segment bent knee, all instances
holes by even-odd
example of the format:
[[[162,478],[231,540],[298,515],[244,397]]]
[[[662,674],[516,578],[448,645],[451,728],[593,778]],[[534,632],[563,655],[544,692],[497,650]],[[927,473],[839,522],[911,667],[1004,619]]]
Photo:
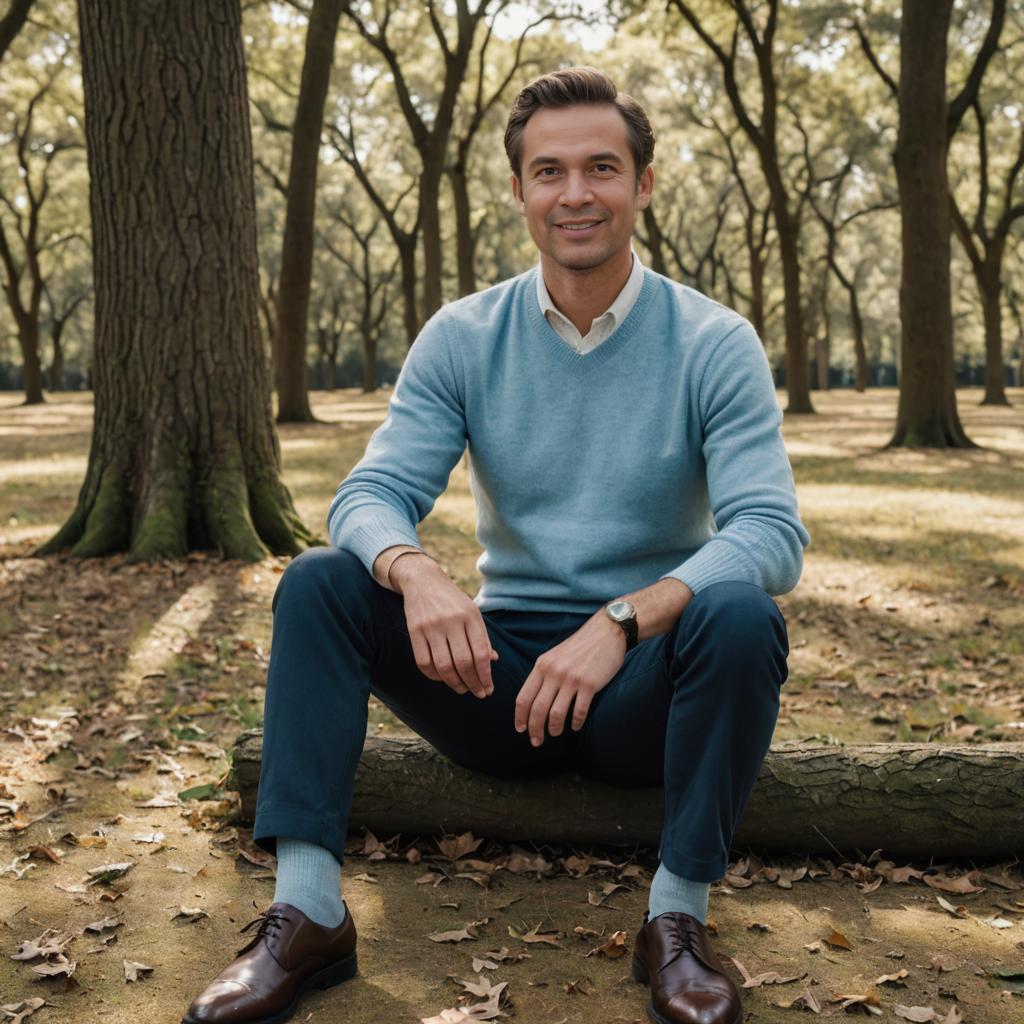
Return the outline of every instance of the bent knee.
[[[308,549],[294,558],[285,569],[274,596],[273,607],[275,612],[279,601],[305,600],[316,594],[323,594],[326,590],[346,592],[363,586],[371,579],[359,558],[351,552],[333,547],[320,546]]]
[[[689,619],[689,628],[707,632],[716,644],[723,644],[739,653],[745,651],[763,651],[765,647],[780,647],[788,654],[785,624],[780,610],[772,598],[761,588],[751,583],[736,581],[726,581],[712,584],[702,590],[692,599],[683,619]]]

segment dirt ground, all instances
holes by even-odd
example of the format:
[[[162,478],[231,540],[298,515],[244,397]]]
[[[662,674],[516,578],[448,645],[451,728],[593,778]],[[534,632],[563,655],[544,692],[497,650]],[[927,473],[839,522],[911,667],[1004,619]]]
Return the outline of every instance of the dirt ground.
[[[31,1021],[176,1022],[193,996],[245,940],[237,933],[273,895],[272,863],[254,853],[225,782],[232,740],[259,719],[270,632],[270,601],[285,559],[244,566],[198,555],[177,563],[127,567],[119,557],[86,562],[29,557],[70,511],[85,470],[91,420],[90,397],[74,394],[29,410],[0,399],[0,1007],[43,998]],[[977,392],[960,392],[961,412],[978,452],[881,452],[893,419],[895,393],[814,395],[821,415],[791,419],[784,428],[812,541],[800,587],[782,600],[793,650],[775,740],[988,742],[1024,740],[1024,392],[1017,390],[1012,409],[980,408]],[[360,932],[358,979],[305,1001],[295,1021],[415,1024],[460,1005],[461,980],[474,981],[474,957],[492,987],[507,983],[502,1012],[530,1024],[626,1024],[644,1020],[645,990],[629,978],[629,956],[654,861],[650,850],[514,849],[488,844],[446,859],[435,837],[354,837],[342,888]],[[1024,873],[1020,862],[890,864],[886,851],[844,851],[827,860],[735,849],[736,860],[710,896],[715,945],[744,991],[747,1022],[790,1022],[805,1013],[988,1024],[1024,1022]],[[321,424],[281,429],[286,480],[307,523],[322,530],[327,503],[384,413],[386,398],[346,391],[313,396]],[[421,529],[426,546],[468,592],[476,588],[473,506],[464,464]],[[56,929],[47,958],[10,959],[48,929]],[[107,865],[130,865],[121,877],[93,880],[87,873]],[[371,729],[400,731],[384,709],[373,708]],[[440,943],[427,937],[469,926],[475,937]],[[153,968],[126,982],[125,961]]]

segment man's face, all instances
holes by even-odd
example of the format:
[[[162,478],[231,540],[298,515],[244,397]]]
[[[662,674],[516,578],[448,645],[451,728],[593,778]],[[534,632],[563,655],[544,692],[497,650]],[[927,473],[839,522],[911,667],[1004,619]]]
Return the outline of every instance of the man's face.
[[[646,167],[638,183],[624,118],[612,104],[588,104],[561,108],[543,108],[534,113],[525,126],[522,139],[521,180],[512,175],[513,196],[545,263],[549,260],[570,271],[590,271],[629,251],[636,212],[649,205],[654,171]]]

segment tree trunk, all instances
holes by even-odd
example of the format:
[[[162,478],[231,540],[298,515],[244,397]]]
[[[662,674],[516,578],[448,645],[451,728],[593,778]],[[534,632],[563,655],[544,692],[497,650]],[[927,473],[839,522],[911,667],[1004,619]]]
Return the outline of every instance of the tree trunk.
[[[902,273],[900,292],[901,334],[901,366],[897,422],[890,446],[921,447],[973,447],[960,422],[956,405],[950,275],[950,246],[951,222],[947,173],[947,125],[946,74],[947,36],[953,0],[904,0],[901,24],[901,69],[899,85],[899,128],[895,157],[901,211]]]
[[[239,5],[231,0],[214,0],[201,4],[167,4],[151,0],[79,0],[79,14],[85,100],[95,284],[95,420],[87,474],[73,515],[39,553],[71,548],[72,554],[89,557],[127,549],[130,561],[181,556],[191,549],[218,549],[225,557],[256,560],[268,553],[295,554],[314,539],[299,520],[280,476],[280,453],[271,415],[267,369],[257,321],[259,291],[252,154]]]
[[[783,272],[784,294],[784,312],[786,347],[786,385],[788,397],[786,413],[811,414],[815,411],[811,402],[805,338],[803,328],[801,302],[801,289],[798,234],[799,230],[787,208],[787,198],[780,180],[777,188],[772,190],[773,211],[779,240]]]
[[[988,255],[983,274],[977,277],[983,308],[985,332],[986,367],[985,372],[985,392],[981,405],[1010,405],[1006,394],[1001,325],[1001,260]]]
[[[664,253],[663,236],[655,213],[650,204],[644,209],[642,214],[647,235],[647,246],[650,253],[651,269],[664,276],[669,276],[668,269]]]
[[[65,360],[62,343],[62,333],[67,319],[56,319],[53,325],[51,334],[52,348],[52,361],[50,369],[50,391],[62,390],[62,385]]]
[[[454,202],[457,239],[458,288],[460,297],[476,293],[475,254],[476,239],[473,232],[471,220],[471,208],[465,162],[458,160],[448,170]]]
[[[859,305],[855,284],[849,288],[850,313],[853,336],[856,366],[855,373],[855,390],[861,394],[866,390],[869,380],[869,371],[864,340],[863,320]]]
[[[422,227],[424,251],[423,292],[423,316],[426,321],[439,309],[442,303],[443,256],[439,206],[441,176],[443,172],[443,161],[431,153],[424,155],[419,198],[420,223]]]
[[[44,402],[42,383],[42,371],[38,340],[38,319],[29,318],[18,324],[18,337],[23,359],[23,381],[25,394],[24,405],[40,404]]]
[[[819,390],[827,391],[830,386],[829,374],[830,354],[830,338],[827,323],[821,335],[815,339],[815,354],[817,385]]]
[[[29,13],[35,0],[11,0],[6,14],[0,21],[0,58],[2,58],[28,18]]]
[[[816,853],[882,848],[887,856],[986,857],[1014,855],[1024,848],[1024,743],[949,745],[921,743],[827,746],[790,742],[774,745],[766,757],[734,838],[734,845]],[[614,787],[575,775],[559,775],[526,781],[502,780],[459,767],[419,739],[370,737],[366,740],[356,778],[349,828],[367,827],[377,834],[431,835],[472,830],[477,836],[526,842],[657,846],[661,833],[663,790],[659,787],[632,789]],[[262,729],[242,734],[233,752],[233,786],[241,792],[243,817],[253,818],[262,747]]]
[[[761,255],[754,246],[748,246],[751,284],[750,319],[751,323],[759,337],[764,341],[765,335],[765,261]]]
[[[377,389],[377,339],[372,331],[364,331],[363,336],[364,365],[363,372],[363,384],[362,389],[363,393],[374,393]]]
[[[401,246],[399,250],[400,260],[401,287],[403,298],[403,316],[407,347],[411,347],[418,334],[420,325],[417,307],[417,296],[416,252],[415,235],[408,238],[408,243]]]
[[[314,0],[308,26],[302,75],[293,131],[278,299],[277,340],[280,370],[278,378],[278,422],[309,422],[314,419],[308,398],[306,352],[308,315],[312,268],[316,185],[323,118],[332,67],[335,43],[342,5],[341,0]]]

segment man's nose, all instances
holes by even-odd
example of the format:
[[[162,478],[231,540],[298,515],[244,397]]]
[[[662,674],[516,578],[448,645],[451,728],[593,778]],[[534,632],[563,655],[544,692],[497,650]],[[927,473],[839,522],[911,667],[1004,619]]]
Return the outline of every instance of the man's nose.
[[[566,174],[560,200],[562,204],[571,206],[584,205],[594,198],[585,174],[571,171]]]

